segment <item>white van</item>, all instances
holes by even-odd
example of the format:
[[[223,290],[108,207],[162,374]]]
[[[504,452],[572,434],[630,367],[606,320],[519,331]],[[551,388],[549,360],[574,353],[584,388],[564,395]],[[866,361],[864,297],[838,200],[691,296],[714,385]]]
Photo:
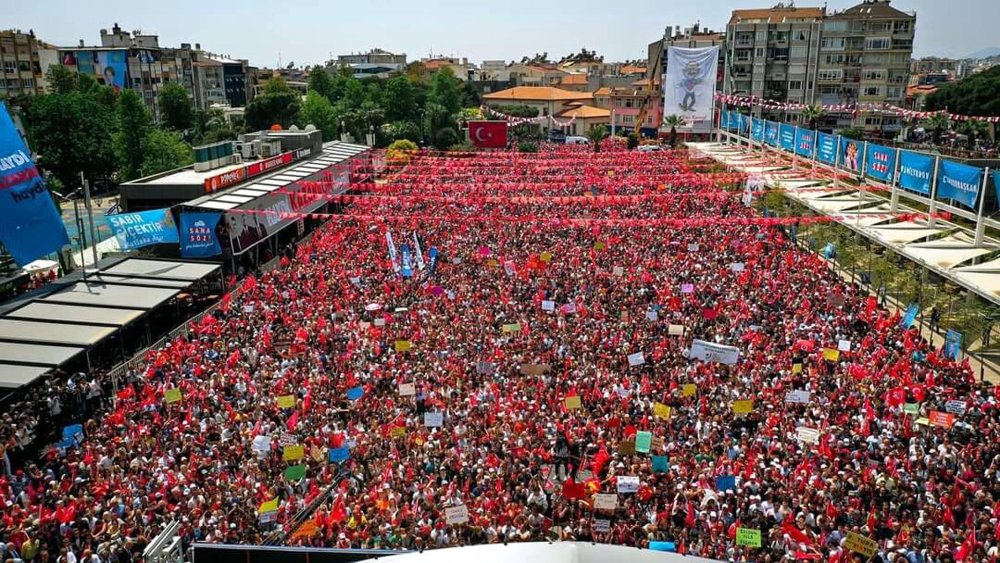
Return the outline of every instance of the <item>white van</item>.
[[[565,144],[576,145],[587,145],[591,143],[588,138],[581,136],[567,136],[565,139]]]
[[[653,145],[641,145],[637,147],[637,150],[641,152],[658,152],[663,149],[658,145]]]

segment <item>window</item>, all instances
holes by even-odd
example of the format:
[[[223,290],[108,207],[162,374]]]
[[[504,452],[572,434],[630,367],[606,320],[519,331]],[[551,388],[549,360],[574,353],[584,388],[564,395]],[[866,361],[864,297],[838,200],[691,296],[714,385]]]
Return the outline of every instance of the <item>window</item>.
[[[808,51],[807,47],[792,47],[789,52],[791,58],[795,59],[796,58],[806,58]]]
[[[757,47],[755,50],[755,57],[758,58],[764,57],[765,49],[762,47]]]
[[[838,81],[842,80],[843,75],[843,71],[838,69],[832,70],[818,70],[817,80],[827,82],[834,81]]]
[[[23,87],[26,89],[34,89],[35,87],[35,79],[33,78],[26,78],[22,80]]]
[[[882,88],[879,86],[870,86],[863,88],[862,96],[873,97],[877,97],[881,96]]]
[[[911,21],[895,21],[893,28],[893,33],[899,34],[902,33],[909,33],[911,29]]]
[[[844,50],[845,42],[844,38],[827,38],[822,40],[821,44],[821,48],[825,50]]]
[[[891,22],[880,22],[876,21],[869,24],[869,31],[874,32],[888,32],[892,27]]]
[[[16,73],[16,62],[12,60],[8,60],[4,62],[4,68],[5,72],[10,73]]]
[[[885,70],[865,70],[862,75],[862,79],[865,81],[881,81],[885,79]]]
[[[623,124],[628,125],[634,125],[635,121],[635,116],[631,115],[624,115],[622,120]]]
[[[801,90],[802,88],[802,81],[800,80],[790,80],[788,86],[789,90]]]
[[[765,30],[760,30],[756,32],[756,40],[759,41],[766,41],[768,38],[768,32],[765,28]]]
[[[30,71],[30,62],[28,61],[19,61],[18,64],[18,69],[23,72]]]
[[[843,32],[847,31],[847,21],[825,21],[822,26],[823,32]]]
[[[901,87],[896,86],[887,88],[887,92],[886,97],[890,99],[901,99],[903,96],[903,88]]]
[[[873,126],[880,125],[881,123],[881,118],[879,117],[866,117],[864,121],[864,124],[868,126]]]
[[[825,55],[824,60],[824,64],[844,64],[845,59],[843,54],[837,54],[835,55]]]
[[[771,52],[770,58],[776,61],[787,61],[789,52],[789,48],[773,48]]]
[[[868,38],[865,43],[865,48],[877,50],[882,49],[889,49],[892,41],[888,38]]]

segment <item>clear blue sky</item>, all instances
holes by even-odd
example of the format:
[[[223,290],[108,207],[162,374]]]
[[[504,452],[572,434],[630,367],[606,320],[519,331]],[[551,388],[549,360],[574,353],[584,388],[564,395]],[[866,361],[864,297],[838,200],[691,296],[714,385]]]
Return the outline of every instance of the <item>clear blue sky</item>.
[[[247,59],[257,66],[275,66],[280,55],[282,63],[317,64],[336,54],[363,51],[375,46],[396,52],[405,52],[412,61],[432,53],[467,57],[477,63],[485,59],[519,59],[523,56],[547,51],[553,59],[585,47],[603,54],[607,60],[645,58],[647,44],[661,36],[664,25],[687,26],[696,21],[712,29],[724,28],[732,9],[769,7],[777,0],[579,0],[571,1],[527,0],[301,0],[282,3],[274,0],[41,0],[28,1],[0,0],[1,26],[34,30],[41,39],[60,45],[76,45],[81,38],[89,45],[99,44],[99,30],[118,22],[123,28],[159,34],[161,45],[176,46],[183,42],[200,43],[205,50]],[[1000,0],[893,0],[893,7],[918,13],[915,55],[963,56],[986,47],[1000,46]],[[828,9],[844,9],[862,0],[829,0]],[[821,6],[822,2],[797,1],[798,6]]]

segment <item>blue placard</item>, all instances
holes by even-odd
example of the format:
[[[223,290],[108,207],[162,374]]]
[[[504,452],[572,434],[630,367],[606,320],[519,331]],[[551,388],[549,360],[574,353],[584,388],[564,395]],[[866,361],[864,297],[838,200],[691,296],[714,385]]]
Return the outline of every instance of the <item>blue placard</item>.
[[[796,132],[795,147],[795,153],[806,158],[812,158],[816,139],[814,131],[809,129],[797,128]]]
[[[350,389],[347,391],[346,395],[349,400],[354,401],[360,399],[364,395],[364,391],[363,387],[358,386]]]
[[[860,173],[863,157],[863,152],[864,142],[852,139],[842,138],[841,144],[842,146],[842,155],[840,161],[840,165],[844,168],[853,172]]]
[[[716,490],[722,492],[720,491],[734,490],[734,492],[736,488],[735,475],[721,475],[716,478]]]
[[[838,161],[838,147],[840,137],[820,132],[817,137],[817,158],[822,162],[829,165],[835,166]]]
[[[156,244],[173,243],[179,243],[178,233],[172,215],[167,208],[134,213],[126,213],[106,216],[122,250],[130,250]]]
[[[960,351],[962,346],[963,336],[960,332],[950,329],[946,331],[945,340],[945,344],[943,353],[945,358],[953,360],[957,360]]]
[[[654,455],[652,458],[652,471],[655,473],[665,473],[669,471],[669,458],[666,456],[658,456]]]
[[[789,152],[793,152],[795,148],[796,127],[790,124],[782,123],[779,127],[780,147]]]
[[[672,552],[676,552],[676,546],[675,542],[663,541],[651,541],[649,544],[649,549],[653,551]]]
[[[906,151],[900,151],[899,184],[902,188],[930,196],[934,164],[934,157],[923,154]]]
[[[751,119],[751,136],[753,140],[759,142],[763,142],[765,137],[765,121],[759,118]]]
[[[347,460],[350,456],[350,449],[347,447],[341,447],[339,448],[331,448],[328,453],[329,462],[342,462]]]
[[[941,159],[939,166],[937,197],[941,199],[952,199],[974,209],[982,179],[983,170],[979,168]]]
[[[56,252],[69,243],[68,235],[52,198],[31,158],[31,154],[14,125],[5,103],[0,103],[0,241],[17,264],[23,266],[35,260]]]
[[[400,244],[400,251],[402,258],[401,274],[405,279],[413,276],[413,264],[409,246],[406,244]]]
[[[182,212],[180,216],[179,224],[180,228],[180,241],[181,257],[186,258],[205,258],[220,255],[222,250],[217,231],[218,224],[223,214],[214,212]]]
[[[866,163],[866,175],[871,178],[887,184],[892,182],[895,170],[895,161],[896,149],[886,147],[869,143],[867,150]]]
[[[900,326],[907,329],[911,327],[914,323],[916,319],[919,312],[919,308],[917,304],[910,304],[907,309],[905,314],[900,320]]]
[[[779,146],[779,124],[771,121],[765,121],[765,142],[773,146]]]
[[[83,426],[80,424],[75,424],[64,427],[62,433],[62,439],[72,441],[74,445],[78,445],[82,442],[84,435]]]

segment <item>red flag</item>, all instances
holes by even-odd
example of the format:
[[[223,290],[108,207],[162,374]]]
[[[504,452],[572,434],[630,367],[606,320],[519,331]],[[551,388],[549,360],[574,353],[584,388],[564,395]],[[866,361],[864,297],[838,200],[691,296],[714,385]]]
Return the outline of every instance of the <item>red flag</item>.
[[[966,538],[955,553],[955,558],[956,562],[961,563],[965,561],[972,553],[975,549],[977,544],[975,531],[975,527],[973,525],[970,531]]]
[[[568,500],[579,499],[585,499],[587,496],[585,484],[574,482],[572,478],[568,478],[562,485],[562,496]]]
[[[341,496],[336,502],[331,510],[329,517],[329,521],[336,523],[346,520],[347,512],[345,504]]]
[[[685,519],[685,526],[689,528],[694,528],[696,523],[693,505],[688,500],[687,505],[687,513]]]
[[[788,534],[792,539],[798,543],[803,543],[808,545],[812,545],[812,540],[803,532],[796,527],[789,519],[785,519],[782,524],[782,528],[781,529],[784,534]]]
[[[468,121],[469,138],[470,142],[474,145],[481,148],[504,148],[507,144],[507,123],[504,121]]]
[[[299,414],[297,410],[286,420],[287,426],[290,432],[295,428],[299,420]]]

